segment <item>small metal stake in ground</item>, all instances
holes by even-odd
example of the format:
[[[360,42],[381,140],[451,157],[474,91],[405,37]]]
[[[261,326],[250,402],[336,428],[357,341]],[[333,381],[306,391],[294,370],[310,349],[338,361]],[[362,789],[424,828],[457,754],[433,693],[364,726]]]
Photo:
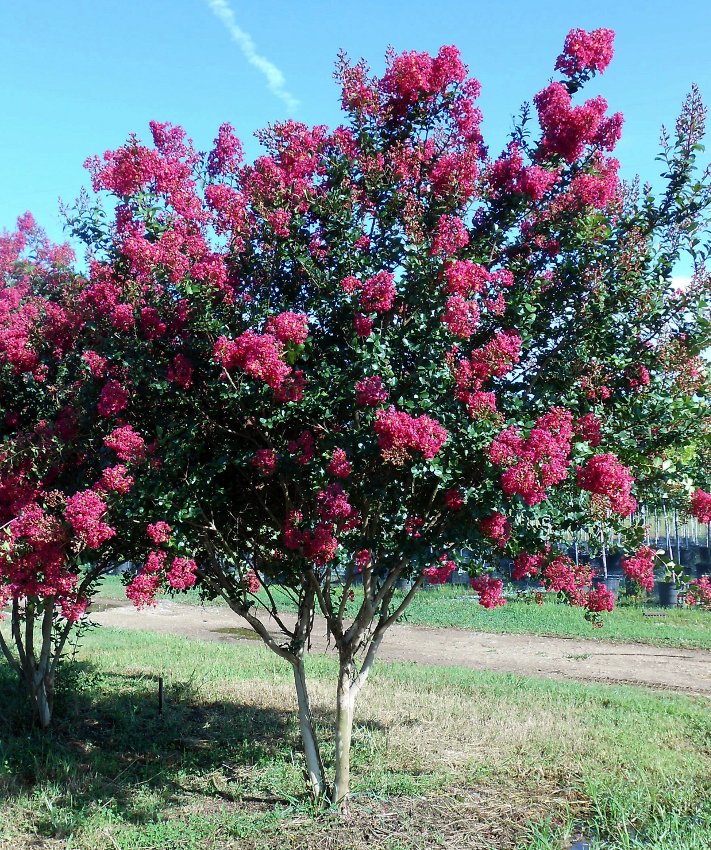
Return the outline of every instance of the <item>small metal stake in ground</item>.
[[[163,677],[159,675],[158,680],[158,713],[161,718],[163,716],[164,698],[164,684]]]

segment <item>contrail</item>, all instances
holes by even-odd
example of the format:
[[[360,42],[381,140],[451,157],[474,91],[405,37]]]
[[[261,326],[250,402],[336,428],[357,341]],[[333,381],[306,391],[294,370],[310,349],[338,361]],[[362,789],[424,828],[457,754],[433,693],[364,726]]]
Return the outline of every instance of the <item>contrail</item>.
[[[205,0],[212,11],[221,21],[249,63],[260,71],[266,79],[269,90],[285,104],[291,114],[297,109],[299,102],[285,87],[286,82],[283,73],[270,61],[259,53],[251,36],[238,26],[233,9],[226,0]]]

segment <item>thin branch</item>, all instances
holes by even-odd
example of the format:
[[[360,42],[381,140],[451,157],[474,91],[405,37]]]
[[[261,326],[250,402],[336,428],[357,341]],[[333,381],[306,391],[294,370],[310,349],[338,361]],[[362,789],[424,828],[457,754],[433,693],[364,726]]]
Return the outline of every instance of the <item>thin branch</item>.
[[[19,601],[15,598],[12,605],[12,633],[18,653],[19,663],[24,671],[27,666],[27,659],[21,637],[20,626]]]
[[[283,658],[293,665],[297,664],[297,659],[295,655],[287,649],[279,644],[269,632],[264,623],[244,606],[240,604],[238,600],[234,599],[229,600],[230,608],[241,617],[246,620],[263,641],[274,653]]]
[[[22,675],[22,669],[20,665],[13,655],[1,632],[0,635],[0,649],[12,669],[21,677]]]

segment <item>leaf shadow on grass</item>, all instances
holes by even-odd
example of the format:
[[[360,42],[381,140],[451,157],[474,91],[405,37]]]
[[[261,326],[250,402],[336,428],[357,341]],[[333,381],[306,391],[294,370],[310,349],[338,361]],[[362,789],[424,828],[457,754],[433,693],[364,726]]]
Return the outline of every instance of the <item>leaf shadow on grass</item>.
[[[138,824],[154,821],[189,799],[213,797],[215,804],[228,804],[250,799],[272,804],[289,802],[281,797],[301,794],[299,728],[293,713],[233,702],[212,702],[201,699],[188,682],[167,687],[164,714],[158,714],[157,677],[100,671],[89,662],[75,662],[58,691],[54,725],[50,730],[39,730],[28,721],[27,703],[18,693],[17,683],[9,670],[0,665],[0,799],[31,809],[34,828],[39,834],[57,837],[68,833],[103,806],[122,821]],[[65,829],[57,825],[55,812],[61,809],[71,818]],[[51,800],[45,805],[29,805],[31,798]]]

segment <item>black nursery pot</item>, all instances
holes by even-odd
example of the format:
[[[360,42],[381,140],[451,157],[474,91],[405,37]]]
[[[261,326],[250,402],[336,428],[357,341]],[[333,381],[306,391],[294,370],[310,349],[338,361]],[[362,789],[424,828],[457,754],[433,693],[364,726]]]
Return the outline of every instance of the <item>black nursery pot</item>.
[[[660,607],[675,607],[678,601],[679,591],[676,586],[675,582],[665,581],[658,581],[656,584],[659,600]]]
[[[469,573],[465,571],[457,570],[453,571],[448,580],[448,583],[455,586],[463,586],[469,584]]]
[[[705,575],[711,574],[711,548],[704,546],[698,546],[696,552],[696,572],[698,579]]]
[[[614,552],[607,555],[607,565],[608,573],[617,573],[621,572],[621,561],[623,556],[623,552]]]
[[[622,576],[609,576],[606,578],[603,576],[594,576],[592,582],[594,588],[601,586],[605,586],[616,598],[619,593],[620,586],[624,579]]]

